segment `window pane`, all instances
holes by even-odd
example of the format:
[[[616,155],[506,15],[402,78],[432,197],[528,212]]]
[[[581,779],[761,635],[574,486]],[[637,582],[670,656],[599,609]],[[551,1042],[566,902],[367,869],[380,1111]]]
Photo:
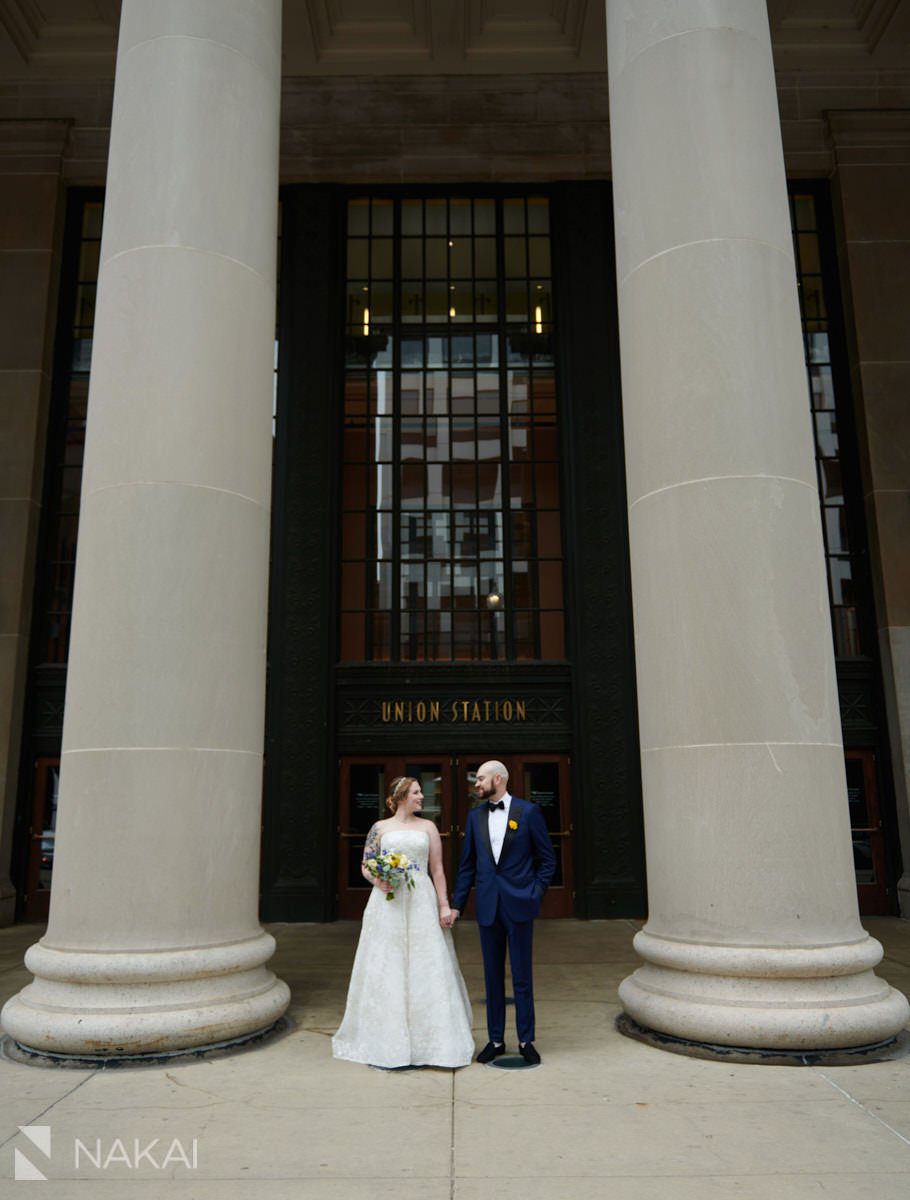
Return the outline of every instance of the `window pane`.
[[[843,502],[843,492],[840,463],[838,459],[823,459],[818,462],[821,495],[824,502],[828,504]]]
[[[474,272],[476,277],[482,279],[495,279],[497,275],[496,250],[496,242],[494,238],[485,238],[481,237],[474,240]]]
[[[400,600],[402,607],[409,609],[422,609],[424,602],[424,563],[401,563],[401,591]]]
[[[825,457],[837,457],[839,450],[836,415],[832,412],[817,412],[814,417],[816,444],[818,454]]]
[[[523,198],[509,198],[503,201],[503,218],[504,230],[506,234],[524,234],[526,229],[525,218],[525,206]]]
[[[852,605],[854,601],[852,570],[850,560],[845,557],[831,557],[829,561],[829,572],[831,584],[832,602],[836,605]]]
[[[813,409],[834,409],[834,397],[833,384],[830,366],[813,366],[810,371]]]
[[[472,240],[467,237],[457,237],[449,240],[449,276],[453,279],[469,279],[473,276],[472,255]]]
[[[371,244],[371,252],[370,273],[373,280],[390,280],[393,276],[393,242],[391,238],[373,238]]]
[[[425,474],[423,466],[407,464],[401,466],[401,508],[423,507],[425,494]]]
[[[846,509],[842,506],[824,507],[826,544],[829,553],[837,553],[846,552],[850,550],[846,519]]]
[[[449,469],[451,484],[451,492],[453,503],[457,508],[475,507],[477,502],[476,481],[476,470],[473,464],[453,464]]]
[[[370,501],[376,508],[391,509],[393,500],[393,474],[394,468],[392,464],[379,464],[368,469],[368,484]]]
[[[565,660],[564,616],[562,612],[541,612],[540,619],[541,659]]]
[[[342,518],[342,556],[346,559],[364,559],[366,555],[366,544],[364,514],[358,513],[345,513]]]
[[[424,276],[423,259],[423,243],[420,238],[402,238],[401,247],[401,270],[402,278],[406,280],[422,280]]]
[[[360,613],[342,613],[340,618],[341,656],[342,661],[362,661],[365,657],[365,633],[364,616]]]
[[[424,425],[422,419],[402,419],[401,426],[400,453],[402,461],[422,460],[425,454]]]
[[[548,237],[531,237],[528,243],[528,253],[529,271],[532,276],[540,276],[549,277],[551,272],[550,257],[550,243]]]
[[[506,320],[512,322],[527,322],[528,310],[527,285],[524,281],[514,281],[506,283]],[[514,350],[513,358],[527,358],[527,349],[526,345],[513,336],[510,340],[510,349]]]
[[[563,609],[563,595],[562,578],[563,570],[561,561],[541,561],[538,565],[539,591],[539,603],[541,608],[548,609]]]
[[[406,235],[421,235],[423,231],[423,202],[419,199],[404,199],[401,206],[401,217],[402,233]]]
[[[361,561],[354,563],[344,563],[342,568],[341,589],[341,608],[346,609],[356,609],[363,608],[365,604],[365,592],[364,565]]]
[[[374,565],[369,583],[369,596],[370,606],[375,609],[386,610],[392,608],[392,583],[393,579],[392,566],[391,562],[382,562]]]
[[[373,660],[382,661],[389,660],[391,647],[391,619],[389,613],[373,613],[371,620],[371,643],[368,656]]]
[[[495,202],[491,199],[475,199],[473,204],[474,216],[474,229],[475,235],[494,234],[496,230]]]

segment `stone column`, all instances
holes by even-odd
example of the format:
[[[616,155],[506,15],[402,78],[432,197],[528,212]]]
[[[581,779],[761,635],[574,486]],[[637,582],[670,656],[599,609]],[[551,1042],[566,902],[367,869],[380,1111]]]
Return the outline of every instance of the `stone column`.
[[[858,917],[811,428],[766,6],[747,0],[608,0],[608,49],[624,414],[650,913],[634,944],[645,962],[619,989],[624,1008],[639,1024],[685,1039],[739,1046],[803,1049],[873,1044],[892,1037],[908,1018],[907,1000],[873,975],[882,948],[862,930]]]
[[[910,264],[910,114],[907,110],[831,112],[828,121],[836,159],[835,188],[842,265],[849,286],[844,290],[850,330],[851,379],[857,412],[879,641],[904,873],[898,885],[901,914],[910,918],[910,552],[910,355],[906,338],[910,322],[910,298],[906,285]]]
[[[65,717],[56,858],[48,930],[25,958],[36,979],[3,1008],[5,1031],[28,1047],[67,1054],[157,1053],[236,1039],[269,1026],[287,1007],[290,991],[265,966],[275,947],[257,919],[267,602],[280,76],[280,0],[125,0],[122,10],[97,308]]]
[[[14,921],[16,893],[9,877],[18,784],[38,528],[40,516],[56,294],[55,258],[61,191],[61,163],[69,126],[67,121],[12,120],[0,122],[0,546],[4,547],[0,558],[0,926]]]

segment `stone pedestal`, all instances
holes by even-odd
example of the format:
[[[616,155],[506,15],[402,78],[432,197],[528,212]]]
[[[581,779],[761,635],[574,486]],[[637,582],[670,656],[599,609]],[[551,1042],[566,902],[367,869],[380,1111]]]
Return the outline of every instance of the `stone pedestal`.
[[[767,13],[760,4],[608,0],[608,42],[623,394],[650,913],[634,944],[646,963],[620,986],[621,1003],[638,1024],[680,1037],[731,1046],[811,1049],[871,1044],[892,1037],[908,1019],[907,1001],[872,973],[882,951],[858,920],[813,448]]]
[[[265,967],[275,945],[257,919],[267,602],[280,75],[280,0],[214,0],[192,4],[125,0],[122,11],[89,407],[52,900],[47,934],[25,956],[36,980],[3,1008],[5,1031],[28,1047],[67,1054],[158,1053],[221,1042],[269,1027],[288,1007],[289,989]]]

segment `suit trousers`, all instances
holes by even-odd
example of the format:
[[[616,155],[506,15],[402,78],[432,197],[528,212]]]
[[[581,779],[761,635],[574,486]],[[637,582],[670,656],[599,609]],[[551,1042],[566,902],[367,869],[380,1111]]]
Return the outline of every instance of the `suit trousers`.
[[[479,931],[485,976],[488,1036],[490,1041],[503,1044],[505,1025],[505,952],[508,945],[516,1012],[517,1037],[521,1043],[533,1041],[535,1034],[535,1020],[532,981],[532,954],[533,920],[517,923],[506,918],[499,907],[492,925],[479,925]]]

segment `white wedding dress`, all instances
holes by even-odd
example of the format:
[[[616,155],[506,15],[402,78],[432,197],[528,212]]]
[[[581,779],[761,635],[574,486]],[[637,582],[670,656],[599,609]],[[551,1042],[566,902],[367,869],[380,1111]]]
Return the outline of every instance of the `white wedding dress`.
[[[384,832],[380,843],[383,851],[402,851],[421,868],[414,875],[414,890],[402,885],[390,902],[379,888],[374,887],[367,904],[349,986],[345,1015],[332,1043],[334,1057],[386,1068],[419,1065],[455,1068],[468,1064],[473,1058],[472,1013],[465,983],[457,961],[451,930],[443,930],[439,924],[436,892],[428,871],[429,835],[422,831],[401,829]]]

